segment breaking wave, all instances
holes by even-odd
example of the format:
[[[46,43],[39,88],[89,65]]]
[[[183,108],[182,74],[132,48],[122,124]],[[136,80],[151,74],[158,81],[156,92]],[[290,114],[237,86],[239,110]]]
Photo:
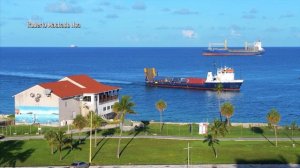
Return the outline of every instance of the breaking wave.
[[[58,80],[64,77],[65,76],[55,75],[46,74],[32,73],[16,72],[12,72],[0,71],[0,75],[8,76],[23,77],[32,78],[49,79]],[[107,83],[111,83],[128,84],[132,84],[132,82],[116,80],[104,79],[95,79],[99,82]]]
[[[59,79],[63,77],[63,76],[56,75],[42,74],[36,73],[32,73],[16,72],[10,72],[0,71],[0,75],[8,76],[23,77],[34,78],[49,79]]]
[[[132,82],[124,81],[115,80],[103,79],[95,79],[99,82],[104,83],[108,83],[123,84],[132,84]]]

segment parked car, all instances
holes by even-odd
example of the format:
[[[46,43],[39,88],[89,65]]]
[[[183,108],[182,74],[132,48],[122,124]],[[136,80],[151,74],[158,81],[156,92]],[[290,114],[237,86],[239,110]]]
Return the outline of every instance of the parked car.
[[[4,135],[0,135],[0,139],[4,139],[6,137]]]
[[[89,166],[89,164],[88,163],[77,161],[79,162],[73,162],[70,167],[73,168],[88,168]]]

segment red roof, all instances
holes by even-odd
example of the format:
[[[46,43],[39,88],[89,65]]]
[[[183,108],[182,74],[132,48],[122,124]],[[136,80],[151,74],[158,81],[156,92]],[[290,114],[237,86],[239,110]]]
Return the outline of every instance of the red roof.
[[[86,75],[75,75],[73,76],[69,76],[68,78],[85,87],[87,87],[83,89],[84,91],[84,93],[98,93],[105,92],[113,90],[119,89],[119,87],[117,87],[101,84],[103,83],[100,83]]]
[[[70,76],[66,78],[68,78],[75,82],[84,87],[84,88],[78,86],[70,81],[67,80],[54,82],[44,83],[40,84],[41,87],[52,90],[53,93],[62,98],[70,97],[80,95],[86,93],[100,93],[109,91],[119,89],[119,87],[110,86],[100,83],[86,75],[76,75],[74,76]]]

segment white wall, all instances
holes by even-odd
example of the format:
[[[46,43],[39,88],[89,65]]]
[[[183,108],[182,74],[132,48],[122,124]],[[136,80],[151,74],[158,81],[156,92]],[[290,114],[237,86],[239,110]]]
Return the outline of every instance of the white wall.
[[[43,106],[54,107],[58,107],[58,105],[59,97],[53,94],[50,95],[52,96],[47,97],[44,92],[45,89],[42,87],[38,85],[36,85],[15,95],[15,107],[18,106]],[[37,94],[41,94],[41,99],[40,97],[39,102],[36,102],[35,99]],[[31,97],[30,95],[31,93],[35,94],[35,97]]]
[[[107,114],[113,112],[112,107],[111,109],[112,104],[113,106],[115,102],[120,102],[118,101],[120,100],[116,99],[114,100],[113,100],[106,102],[102,104],[98,104],[98,114],[101,115]],[[103,110],[104,107],[106,107],[106,111]],[[108,107],[109,105],[110,109],[108,111]]]

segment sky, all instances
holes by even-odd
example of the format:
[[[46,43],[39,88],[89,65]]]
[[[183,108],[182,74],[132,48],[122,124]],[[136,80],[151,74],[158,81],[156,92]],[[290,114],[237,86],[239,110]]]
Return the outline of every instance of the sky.
[[[300,47],[300,0],[150,0],[55,0],[0,0],[0,47],[67,47],[74,45],[81,47],[207,47],[209,42],[223,42],[226,38],[229,46],[243,46],[245,41],[252,42],[256,40],[262,41],[263,46],[286,47],[292,46],[296,47]],[[60,23],[71,26],[68,28],[54,28],[50,25]],[[35,26],[45,23],[43,28],[32,28]],[[76,22],[76,28],[72,27]]]

